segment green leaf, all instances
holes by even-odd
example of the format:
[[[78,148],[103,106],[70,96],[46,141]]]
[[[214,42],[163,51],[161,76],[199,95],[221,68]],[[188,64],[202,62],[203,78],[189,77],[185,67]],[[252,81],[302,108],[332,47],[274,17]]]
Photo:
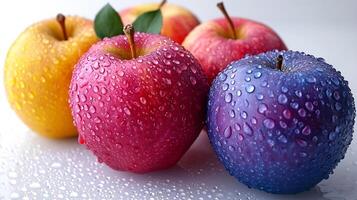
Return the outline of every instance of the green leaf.
[[[115,9],[108,3],[98,12],[95,18],[94,24],[94,28],[97,36],[102,39],[105,37],[112,37],[117,35],[124,34],[123,31],[123,24],[121,19],[119,15]]]
[[[133,24],[135,31],[139,32],[154,33],[160,34],[162,26],[163,23],[161,10],[160,9],[156,9],[158,10],[150,11],[146,12],[140,15],[133,23]]]

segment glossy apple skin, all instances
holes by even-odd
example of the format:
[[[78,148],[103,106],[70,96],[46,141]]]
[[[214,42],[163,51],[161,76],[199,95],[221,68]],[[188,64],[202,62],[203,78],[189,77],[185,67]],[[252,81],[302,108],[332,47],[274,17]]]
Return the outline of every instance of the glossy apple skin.
[[[164,36],[141,33],[135,33],[135,41],[138,55],[142,55],[135,59],[129,59],[130,50],[125,36],[119,36],[104,40],[94,45],[80,60],[75,68],[70,87],[70,104],[74,120],[80,136],[78,141],[85,144],[98,158],[99,162],[103,162],[114,169],[141,173],[168,168],[174,165],[190,147],[200,132],[203,126],[206,101],[209,86],[206,78],[199,64],[190,53],[181,46]]]
[[[163,26],[161,32],[161,34],[170,38],[176,42],[181,44],[185,38],[190,32],[195,27],[200,23],[196,16],[192,12],[185,8],[174,4],[166,3],[161,9],[163,17]],[[147,4],[142,4],[132,7],[120,11],[120,15],[122,19],[124,24],[128,24],[134,22],[137,17],[143,13],[149,11],[157,9],[160,5],[157,3],[145,3]]]
[[[98,40],[95,34],[92,21],[78,16],[66,16],[66,27],[69,39],[64,41],[62,30],[58,22],[54,19],[43,20],[32,25],[20,34],[9,50],[7,54],[4,70],[4,80],[8,101],[16,113],[29,128],[40,135],[51,138],[63,138],[77,136],[76,128],[73,125],[71,113],[68,103],[68,90],[74,66],[82,55]]]
[[[355,116],[355,103],[347,82],[338,71],[321,59],[300,52],[288,51],[272,52],[251,56],[232,63],[217,76],[210,89],[207,113],[207,126],[209,139],[219,159],[230,173],[247,186],[273,193],[282,193],[287,194],[301,192],[312,188],[323,179],[327,179],[340,160],[344,158],[345,153],[352,139],[353,128]],[[284,71],[276,70],[276,59],[279,54],[284,56]]]
[[[264,24],[247,19],[232,17],[233,22],[239,39],[231,39],[232,35],[232,32],[226,20],[223,18],[212,20],[201,24],[194,29],[186,38],[183,43],[183,46],[187,49],[197,58],[201,65],[210,82],[214,79],[217,74],[227,66],[230,62],[241,59],[246,55],[254,55],[272,50],[288,50],[281,38],[270,28]]]

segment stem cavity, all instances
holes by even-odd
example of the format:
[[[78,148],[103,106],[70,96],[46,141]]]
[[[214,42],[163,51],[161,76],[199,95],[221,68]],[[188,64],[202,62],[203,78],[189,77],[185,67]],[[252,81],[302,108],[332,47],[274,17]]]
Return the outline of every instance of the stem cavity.
[[[218,4],[217,2],[217,6],[223,14],[229,24],[232,34],[233,37],[231,38],[236,39],[238,38],[234,25],[234,24],[231,18],[227,12],[224,6],[223,2],[219,2]]]
[[[68,37],[65,24],[65,16],[63,14],[59,13],[56,17],[57,22],[60,24],[62,31],[64,40],[68,40]]]
[[[135,32],[134,27],[133,28],[132,24],[127,24],[123,29],[124,32],[128,40],[130,46],[131,54],[131,58],[134,59],[136,58],[136,48],[134,40],[134,36]]]
[[[277,70],[278,68],[281,72],[283,69],[283,57],[284,56],[280,55],[276,58],[276,64]]]

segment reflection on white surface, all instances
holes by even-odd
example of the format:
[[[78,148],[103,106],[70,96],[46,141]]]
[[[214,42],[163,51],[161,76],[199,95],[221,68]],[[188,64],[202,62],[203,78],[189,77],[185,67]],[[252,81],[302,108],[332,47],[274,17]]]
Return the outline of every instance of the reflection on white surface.
[[[16,133],[0,142],[0,199],[46,199],[50,198],[67,199],[126,199],[130,198],[137,199],[242,199],[247,200],[263,199],[267,200],[290,199],[298,199],[319,200],[328,199],[332,200],[339,199],[357,199],[357,164],[355,160],[357,143],[353,144],[349,150],[345,159],[340,163],[335,172],[327,181],[323,181],[310,191],[295,195],[275,195],[248,188],[231,177],[218,162],[212,151],[205,132],[202,132],[199,138],[189,151],[177,165],[170,169],[147,174],[137,174],[115,171],[97,162],[94,156],[74,139],[55,141],[40,137],[30,132]],[[4,135],[0,134],[0,138],[4,139]]]

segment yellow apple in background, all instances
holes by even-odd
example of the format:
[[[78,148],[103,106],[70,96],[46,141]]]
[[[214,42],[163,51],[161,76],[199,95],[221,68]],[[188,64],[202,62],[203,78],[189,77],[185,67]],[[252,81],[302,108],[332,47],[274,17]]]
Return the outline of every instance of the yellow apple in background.
[[[63,15],[59,14],[56,19],[45,20],[37,23],[27,28],[16,40],[12,45],[8,52],[5,63],[5,75],[4,79],[8,100],[15,111],[25,124],[33,130],[41,135],[53,138],[62,138],[76,136],[77,132],[73,124],[70,110],[68,102],[68,90],[74,66],[82,55],[98,40],[93,29],[92,21],[86,19],[81,17],[73,16],[64,17]]]
[[[176,42],[181,44],[190,31],[197,26],[200,22],[193,13],[184,7],[169,3],[162,2],[161,10],[163,18],[163,25],[161,30],[161,34],[170,38]],[[160,3],[145,3],[125,9],[119,12],[124,24],[129,24],[134,22],[137,17],[145,12],[157,9],[160,7]]]

